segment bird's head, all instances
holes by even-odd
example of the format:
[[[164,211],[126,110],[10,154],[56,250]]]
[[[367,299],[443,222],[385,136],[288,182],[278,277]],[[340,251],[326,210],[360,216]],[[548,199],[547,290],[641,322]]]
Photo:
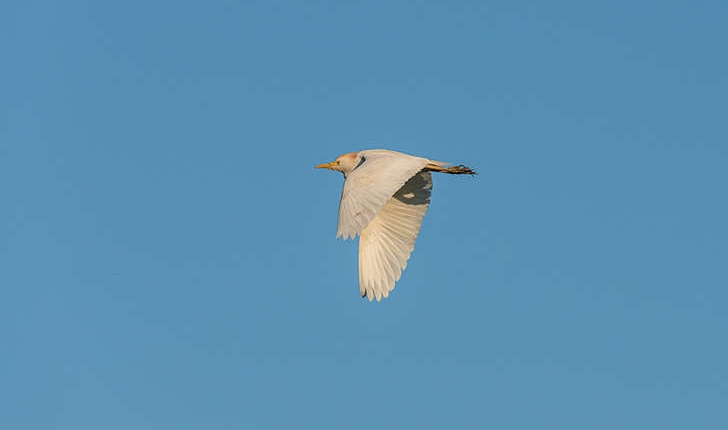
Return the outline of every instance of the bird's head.
[[[344,154],[338,157],[332,162],[321,164],[314,167],[317,168],[322,168],[341,172],[346,175],[355,169],[362,161],[362,157],[361,153],[357,152],[350,153]]]

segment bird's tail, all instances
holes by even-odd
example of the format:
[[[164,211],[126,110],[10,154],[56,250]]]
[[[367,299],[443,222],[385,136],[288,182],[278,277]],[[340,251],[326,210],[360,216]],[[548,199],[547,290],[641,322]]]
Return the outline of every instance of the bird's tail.
[[[430,161],[425,167],[424,171],[431,171],[452,174],[465,174],[476,175],[477,172],[468,167],[462,165],[452,166],[448,166],[447,163],[439,162],[434,162]]]

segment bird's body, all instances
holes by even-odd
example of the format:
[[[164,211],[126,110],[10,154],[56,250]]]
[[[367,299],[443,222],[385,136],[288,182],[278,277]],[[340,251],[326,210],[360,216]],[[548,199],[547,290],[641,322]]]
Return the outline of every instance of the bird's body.
[[[362,297],[368,296],[369,300],[387,297],[400,277],[414,248],[423,218],[429,206],[432,186],[431,171],[454,174],[476,174],[473,170],[463,166],[449,166],[445,163],[388,150],[374,149],[345,154],[339,157],[333,162],[315,166],[342,172],[345,178],[339,209],[337,237],[354,238],[359,234],[359,272],[360,290]]]

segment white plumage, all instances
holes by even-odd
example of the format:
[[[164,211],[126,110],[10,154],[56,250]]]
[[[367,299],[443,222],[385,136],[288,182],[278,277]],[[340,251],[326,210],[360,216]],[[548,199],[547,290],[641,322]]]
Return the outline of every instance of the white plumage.
[[[345,181],[340,202],[337,237],[354,238],[359,234],[359,279],[361,295],[378,301],[390,294],[402,273],[412,252],[425,214],[429,206],[432,186],[431,171],[455,174],[476,174],[470,169],[463,166],[448,167],[445,163],[388,150],[375,149],[341,155],[333,162],[320,165],[315,167],[339,171],[345,174]]]

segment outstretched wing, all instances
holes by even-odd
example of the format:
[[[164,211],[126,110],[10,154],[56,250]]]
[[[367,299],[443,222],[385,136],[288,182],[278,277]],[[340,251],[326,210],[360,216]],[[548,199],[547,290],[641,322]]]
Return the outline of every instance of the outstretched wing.
[[[388,297],[389,292],[393,290],[407,264],[420,229],[423,218],[429,207],[432,184],[431,173],[422,171],[407,181],[380,210],[360,234],[359,245],[359,271],[360,291],[363,298],[366,294],[371,302],[375,297],[379,301],[383,297]]]
[[[368,150],[361,152],[363,159],[361,164],[346,176],[339,208],[337,237],[343,237],[343,239],[354,238],[364,230],[380,210],[407,181],[426,166],[430,160],[388,150]]]

